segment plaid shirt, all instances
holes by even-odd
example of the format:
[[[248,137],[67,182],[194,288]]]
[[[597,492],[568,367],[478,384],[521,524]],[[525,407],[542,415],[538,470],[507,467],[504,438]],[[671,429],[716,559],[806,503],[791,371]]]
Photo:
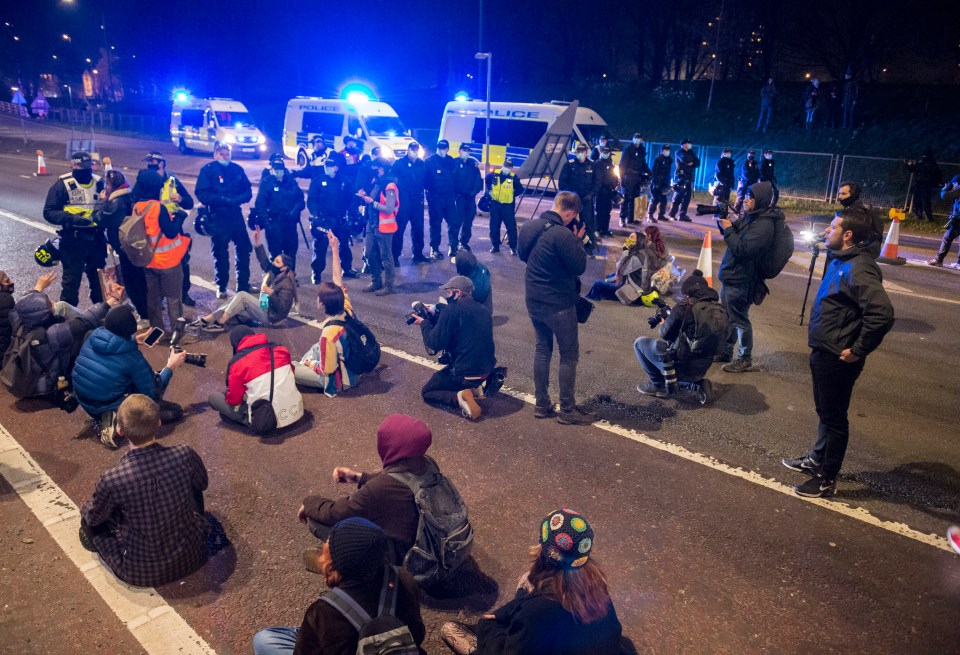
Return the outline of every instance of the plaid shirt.
[[[137,586],[157,586],[181,578],[197,569],[206,559],[206,541],[209,525],[202,511],[202,493],[208,486],[207,471],[199,455],[187,445],[165,446],[155,443],[145,447],[130,449],[115,467],[101,474],[92,497],[80,511],[89,528],[101,527],[91,536],[103,560],[120,579]]]

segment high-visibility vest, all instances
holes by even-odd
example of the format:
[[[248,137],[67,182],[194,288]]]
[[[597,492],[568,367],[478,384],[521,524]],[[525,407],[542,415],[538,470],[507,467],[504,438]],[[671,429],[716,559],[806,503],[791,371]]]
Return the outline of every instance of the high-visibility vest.
[[[172,196],[177,194],[176,179],[175,177],[171,175],[165,181],[161,191],[160,200],[172,217],[175,211],[179,210],[179,205],[175,202],[171,200]]]
[[[393,189],[396,199],[396,210],[392,213],[388,213],[384,211],[379,211],[379,233],[393,233],[397,232],[398,228],[396,217],[400,204],[398,188],[395,183],[391,182],[386,187],[384,191]],[[387,201],[386,197],[383,190],[380,195],[380,204],[385,205]]]
[[[188,249],[190,242],[190,238],[180,234],[171,239],[163,235],[159,224],[159,217],[161,204],[153,200],[137,203],[134,210],[143,213],[142,205],[147,204],[144,216],[144,227],[151,245],[154,249],[154,256],[146,268],[159,269],[168,269],[179,266]]]
[[[514,201],[514,176],[501,176],[501,170],[496,171],[494,179],[495,183],[492,188],[490,194],[491,200],[504,204],[512,204]]]
[[[91,181],[88,185],[82,185],[74,178],[72,173],[66,173],[59,178],[64,185],[69,197],[68,203],[62,210],[66,212],[87,219],[92,219],[94,209],[99,199],[99,193],[97,189],[97,184],[101,178],[94,174]],[[96,223],[91,223],[85,227],[91,228],[96,227]]]

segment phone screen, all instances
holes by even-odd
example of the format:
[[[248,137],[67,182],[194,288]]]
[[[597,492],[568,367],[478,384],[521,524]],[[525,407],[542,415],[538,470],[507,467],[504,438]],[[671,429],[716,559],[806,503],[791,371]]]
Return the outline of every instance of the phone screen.
[[[159,340],[163,336],[164,332],[161,328],[152,328],[144,340],[144,344],[149,347],[153,347]]]

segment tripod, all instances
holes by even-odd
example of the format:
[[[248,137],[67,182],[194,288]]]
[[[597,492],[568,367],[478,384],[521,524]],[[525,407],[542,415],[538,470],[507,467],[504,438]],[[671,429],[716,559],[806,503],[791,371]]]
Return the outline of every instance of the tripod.
[[[803,325],[805,313],[805,310],[812,281],[812,277],[816,264],[817,259],[820,253],[820,246],[817,242],[812,245],[812,254],[809,269],[808,278],[801,308],[799,319],[799,325]]]

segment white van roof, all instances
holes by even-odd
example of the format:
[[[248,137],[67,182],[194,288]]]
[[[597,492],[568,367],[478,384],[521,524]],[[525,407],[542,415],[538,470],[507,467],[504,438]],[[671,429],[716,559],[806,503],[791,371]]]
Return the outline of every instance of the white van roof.
[[[247,108],[240,102],[236,100],[225,98],[204,98],[202,99],[195,99],[190,103],[189,108],[205,108],[209,106],[213,111],[234,112],[248,112]]]
[[[320,97],[299,96],[288,101],[288,109],[311,111],[330,112],[343,111],[351,109],[361,116],[379,116],[398,117],[397,112],[387,103],[372,100],[358,103],[352,103],[342,99],[331,99]]]
[[[555,102],[549,103],[534,103],[490,102],[492,116],[502,118],[512,118],[520,120],[538,120],[550,122],[563,112],[570,103]],[[480,116],[485,116],[487,102],[480,100],[468,100],[466,101],[452,101],[447,103],[444,114],[452,114]],[[580,124],[589,124],[607,126],[606,122],[594,110],[580,106],[577,109],[575,123]]]

